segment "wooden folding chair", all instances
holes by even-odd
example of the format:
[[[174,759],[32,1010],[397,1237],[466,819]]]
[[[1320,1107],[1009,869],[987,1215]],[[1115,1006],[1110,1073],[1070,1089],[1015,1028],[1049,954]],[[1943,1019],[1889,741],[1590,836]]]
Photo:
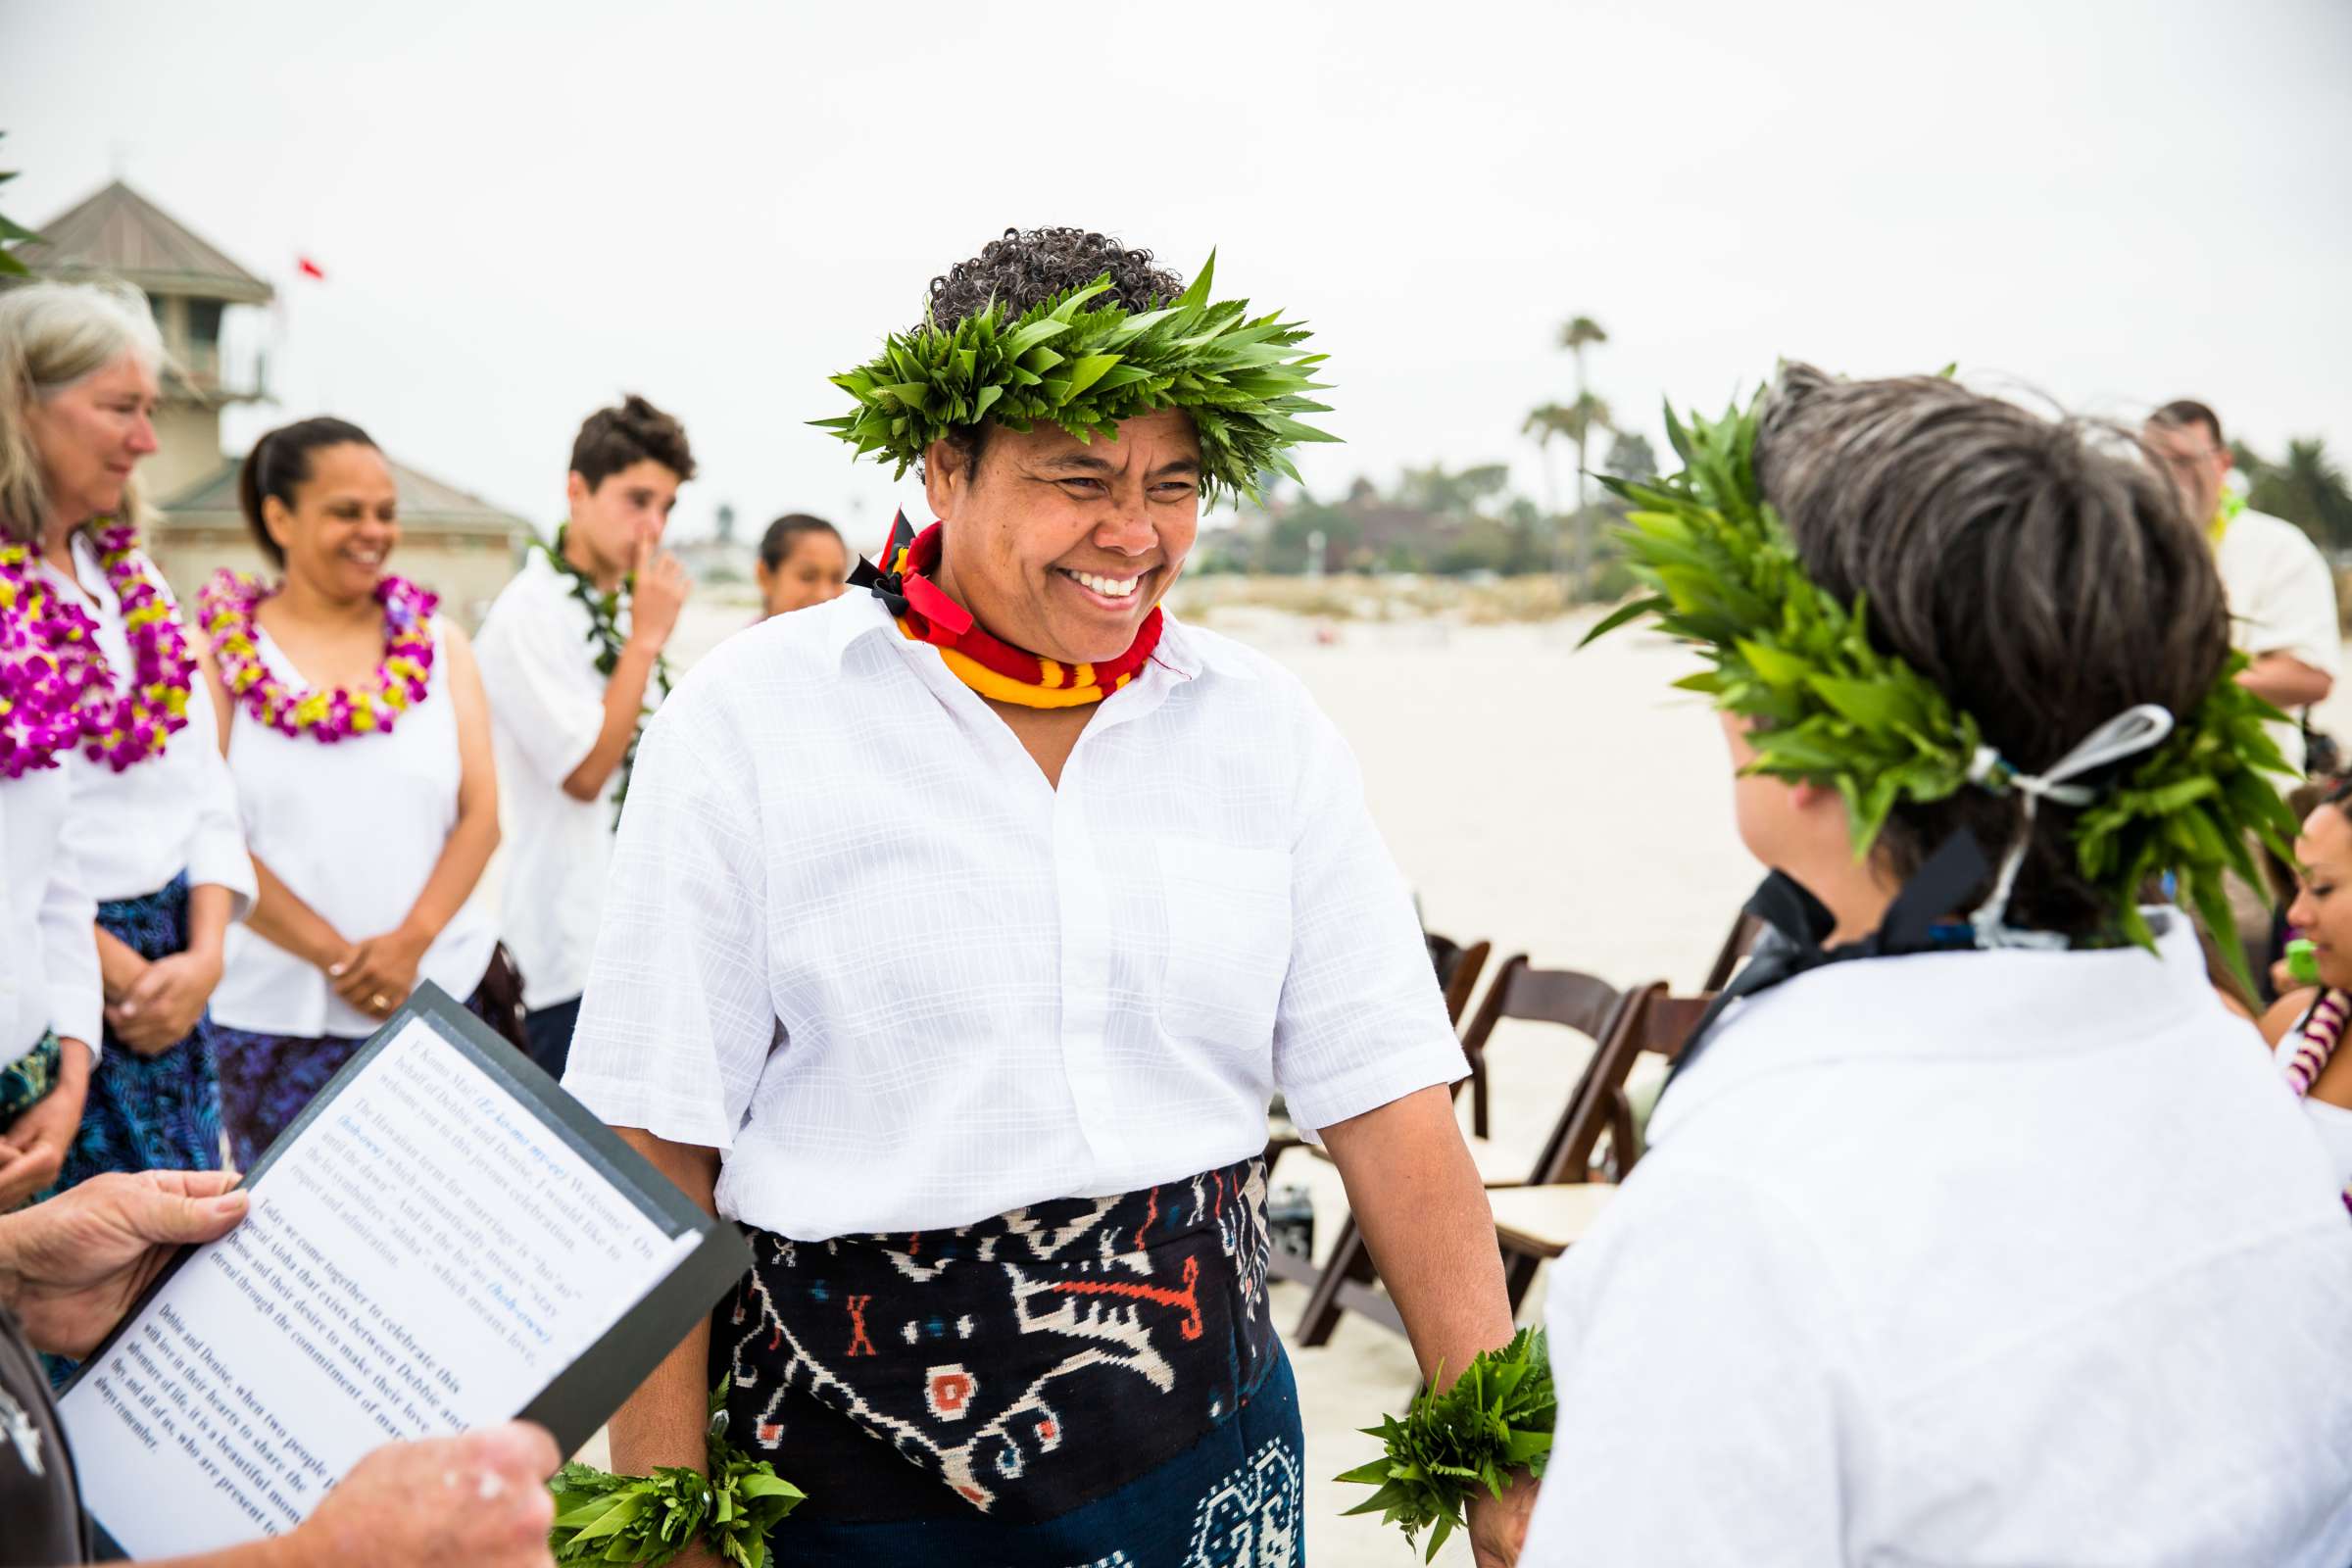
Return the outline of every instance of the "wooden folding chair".
[[[1634,998],[1630,1023],[1606,1040],[1540,1163],[1536,1179],[1520,1187],[1490,1191],[1511,1303],[1515,1311],[1543,1261],[1559,1256],[1584,1236],[1641,1155],[1627,1085],[1635,1065],[1645,1053],[1677,1060],[1712,997],[1673,997],[1661,986],[1651,986]],[[1605,1163],[1598,1156],[1603,1136],[1610,1146]]]
[[[1445,1000],[1448,1023],[1458,1026],[1470,997],[1492,952],[1492,943],[1482,940],[1464,947],[1440,934],[1425,932],[1425,939]]]
[[[1708,994],[1719,992],[1726,986],[1764,929],[1764,923],[1743,907],[1734,922],[1701,989]]]
[[[1490,1097],[1485,1053],[1494,1030],[1503,1018],[1562,1024],[1597,1043],[1623,996],[1605,981],[1575,970],[1535,970],[1524,953],[1504,960],[1461,1038],[1462,1049],[1470,1066],[1471,1128],[1474,1139],[1490,1138]]]
[[[1486,1137],[1475,1135],[1468,1142],[1484,1182],[1491,1186],[1544,1179],[1560,1165],[1561,1140],[1576,1107],[1589,1099],[1591,1076],[1600,1062],[1616,1059],[1612,1048],[1634,1019],[1639,993],[1622,993],[1600,978],[1577,971],[1534,969],[1524,954],[1512,956],[1498,970],[1462,1040],[1473,1068],[1473,1115],[1479,1114],[1476,1065],[1494,1029],[1504,1018],[1562,1025],[1594,1041],[1593,1054],[1534,1168],[1503,1170],[1499,1153]],[[1327,1264],[1320,1270],[1293,1271],[1284,1277],[1312,1278],[1312,1289],[1294,1340],[1304,1348],[1327,1343],[1345,1312],[1355,1310],[1401,1334],[1403,1322],[1384,1290],[1352,1214],[1342,1224]]]

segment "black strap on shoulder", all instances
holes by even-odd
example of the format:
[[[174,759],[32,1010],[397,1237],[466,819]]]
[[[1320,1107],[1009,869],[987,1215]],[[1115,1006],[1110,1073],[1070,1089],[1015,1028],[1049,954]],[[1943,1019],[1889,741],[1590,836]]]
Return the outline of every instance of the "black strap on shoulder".
[[[1896,895],[1878,929],[1860,941],[1825,950],[1822,945],[1835,928],[1835,916],[1814,895],[1786,873],[1774,870],[1751,897],[1745,910],[1763,922],[1769,931],[1739,975],[1720,992],[1702,1014],[1669,1075],[1669,1085],[1700,1055],[1720,1015],[1736,1001],[1758,994],[1801,973],[1835,962],[1938,950],[1936,927],[1961,906],[1989,874],[1990,864],[1973,834],[1963,829],[1945,840]]]

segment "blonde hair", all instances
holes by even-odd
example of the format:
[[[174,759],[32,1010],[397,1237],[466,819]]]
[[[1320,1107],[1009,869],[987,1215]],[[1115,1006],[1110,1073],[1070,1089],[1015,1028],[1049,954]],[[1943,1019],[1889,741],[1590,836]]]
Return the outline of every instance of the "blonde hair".
[[[20,543],[38,543],[50,518],[50,497],[27,418],[30,409],[131,355],[160,376],[168,360],[147,299],[132,286],[112,280],[86,283],[33,282],[0,293],[0,535]],[[135,487],[126,485],[121,514],[128,522],[144,520]]]

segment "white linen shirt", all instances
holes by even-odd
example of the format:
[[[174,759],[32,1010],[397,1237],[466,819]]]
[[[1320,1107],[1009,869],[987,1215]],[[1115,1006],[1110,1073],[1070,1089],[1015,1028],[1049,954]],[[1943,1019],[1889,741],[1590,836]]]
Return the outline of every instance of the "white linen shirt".
[[[937,649],[906,640],[871,595],[857,593],[740,632],[694,669],[647,731],[621,826],[601,936],[564,1085],[609,1123],[725,1152],[716,1196],[720,1214],[802,1240],[962,1225],[1044,1199],[1114,1195],[1240,1161],[1263,1150],[1269,1093],[1279,1087],[1301,1127],[1322,1128],[1465,1073],[1406,891],[1371,821],[1351,755],[1293,676],[1236,644],[1168,620],[1155,660],[1094,715],[1054,789],[1003,720],[946,668]]]
[[[95,903],[86,890],[64,828],[75,806],[70,770],[59,765],[0,781],[0,1067],[15,1061],[38,1045],[47,1031],[85,1043],[95,1059],[101,1045],[102,994],[94,925]]]
[[[2293,523],[2247,509],[2229,521],[2215,549],[2232,625],[2232,645],[2252,658],[2281,652],[2332,678],[2340,673],[2342,641],[2332,573],[2313,541]],[[2298,773],[2305,764],[2305,749],[2299,724],[2273,724],[2268,727]]]
[[[1547,1313],[1560,1421],[1523,1562],[1678,1565],[2215,1565],[2342,1568],[2352,1555],[2352,1233],[2318,1142],[2251,1029],[2217,1001],[2186,919],[2165,911],[2161,960],[2140,951],[1948,953],[1846,962],[1806,973],[1733,1008],[1704,1057],[1664,1095],[1646,1153],[1610,1209],[1554,1271]]]
[[[592,615],[571,590],[571,580],[532,549],[516,576],[500,593],[474,641],[474,652],[490,704],[503,810],[506,861],[499,929],[523,977],[525,1004],[535,1010],[572,1001],[584,990],[600,919],[614,834],[611,782],[590,802],[565,794],[562,784],[590,754],[603,728],[607,677],[597,670]],[[628,622],[624,603],[616,626],[625,639]],[[647,701],[659,702],[659,686],[649,681]]]
[[[241,828],[233,785],[219,747],[217,719],[207,683],[198,672],[191,680],[185,727],[170,735],[164,751],[122,771],[76,753],[69,765],[74,774],[74,808],[68,826],[85,892],[100,902],[142,897],[159,891],[184,870],[189,886],[218,885],[232,895],[231,920],[244,917],[258,887]],[[118,682],[133,669],[122,612],[85,529],[73,534],[74,579],[82,591],[77,600],[96,621],[98,645]],[[172,596],[160,573],[150,570],[150,579],[169,602]]]

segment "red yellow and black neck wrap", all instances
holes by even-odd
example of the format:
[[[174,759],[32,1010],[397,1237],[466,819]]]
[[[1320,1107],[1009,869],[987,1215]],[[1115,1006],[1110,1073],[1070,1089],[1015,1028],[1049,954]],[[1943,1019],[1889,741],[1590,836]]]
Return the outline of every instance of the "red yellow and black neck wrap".
[[[1148,613],[1128,650],[1110,661],[1069,665],[1011,646],[989,634],[931,579],[943,550],[943,525],[935,523],[917,535],[902,512],[895,519],[880,568],[861,559],[851,574],[851,584],[867,588],[887,606],[905,637],[937,646],[950,670],[984,699],[1036,709],[1063,709],[1095,703],[1127,685],[1152,656],[1162,631],[1162,612],[1156,606]]]

